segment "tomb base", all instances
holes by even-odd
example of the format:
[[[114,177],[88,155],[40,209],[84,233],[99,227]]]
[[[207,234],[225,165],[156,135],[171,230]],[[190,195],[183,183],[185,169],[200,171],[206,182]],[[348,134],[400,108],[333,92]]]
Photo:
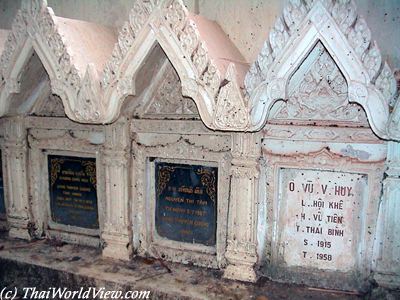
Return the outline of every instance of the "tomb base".
[[[356,292],[349,293],[338,291],[331,291],[313,290],[303,286],[273,282],[262,278],[255,284],[243,283],[223,279],[219,271],[168,262],[162,262],[157,259],[147,259],[135,258],[128,262],[112,259],[104,259],[99,248],[87,247],[67,244],[62,246],[55,246],[45,240],[41,241],[30,242],[0,237],[0,282],[5,286],[11,288],[16,287],[21,294],[26,287],[35,287],[37,291],[46,291],[51,287],[66,287],[70,291],[75,291],[92,289],[108,291],[120,291],[124,293],[128,291],[150,292],[148,299],[291,299],[341,299],[345,300],[360,299],[360,295],[367,296]],[[237,274],[247,272],[242,266],[233,266]],[[395,300],[400,295],[391,293]]]
[[[224,278],[233,280],[237,280],[247,282],[256,282],[258,278],[257,274],[256,273],[253,268],[253,265],[229,265],[225,270],[224,274]]]
[[[103,233],[102,237],[105,243],[105,246],[102,252],[102,256],[104,257],[117,259],[122,260],[129,260],[131,255],[131,248],[128,237],[120,236],[116,236],[105,234]]]
[[[8,216],[9,232],[8,234],[10,238],[16,238],[25,240],[30,241],[32,238],[29,233],[27,226],[29,220],[24,218]]]
[[[379,286],[389,289],[398,289],[400,285],[400,276],[398,275],[392,274],[376,273],[374,276],[375,281],[379,284]]]
[[[247,282],[256,282],[258,279],[258,275],[254,269],[257,262],[257,257],[255,254],[255,249],[254,245],[239,245],[236,243],[230,243],[230,244],[225,255],[228,262],[228,264],[224,272],[224,278],[233,280],[237,280]]]
[[[29,234],[27,229],[12,227],[11,227],[8,234],[10,238],[16,238],[25,240],[29,241],[32,239],[30,235]]]

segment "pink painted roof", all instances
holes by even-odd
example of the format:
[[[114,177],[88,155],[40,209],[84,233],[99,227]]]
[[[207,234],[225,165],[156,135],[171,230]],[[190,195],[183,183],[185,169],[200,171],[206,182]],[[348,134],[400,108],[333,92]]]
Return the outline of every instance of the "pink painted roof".
[[[71,56],[75,66],[83,75],[86,70],[88,63],[93,63],[100,75],[111,55],[114,45],[117,41],[117,36],[113,29],[93,23],[78,20],[59,17],[55,17],[55,21],[62,36],[67,42],[68,46],[68,51]]]
[[[227,70],[228,65],[232,63],[236,66],[238,83],[243,85],[245,75],[248,71],[249,67],[242,55],[219,25],[214,21],[209,20],[199,15],[190,14],[189,18],[196,24],[202,41],[206,44],[210,56],[220,71],[221,75],[224,76]]]

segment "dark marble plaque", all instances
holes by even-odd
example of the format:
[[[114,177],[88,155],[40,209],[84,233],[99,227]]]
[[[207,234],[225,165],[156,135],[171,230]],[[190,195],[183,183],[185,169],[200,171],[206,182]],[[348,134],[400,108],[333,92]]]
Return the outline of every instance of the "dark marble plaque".
[[[5,204],[4,191],[3,176],[2,159],[2,154],[0,149],[0,215],[5,215],[6,213]]]
[[[155,162],[156,198],[156,208],[155,221],[157,233],[162,237],[172,240],[182,242],[203,244],[209,246],[215,245],[216,241],[216,222],[218,169],[215,167],[210,167],[195,165],[177,164],[161,162]]]
[[[49,155],[48,160],[49,185],[50,193],[50,203],[52,220],[57,223],[92,229],[99,229],[98,216],[98,210],[96,184],[96,158]]]

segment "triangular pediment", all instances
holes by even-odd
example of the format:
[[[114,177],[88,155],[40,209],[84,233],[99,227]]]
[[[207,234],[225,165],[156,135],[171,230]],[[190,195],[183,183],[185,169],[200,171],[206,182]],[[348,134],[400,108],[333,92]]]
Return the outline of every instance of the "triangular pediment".
[[[116,37],[112,29],[93,23],[56,16],[45,0],[22,1],[21,9],[17,14],[4,47],[2,43],[2,33],[0,33],[0,47],[3,51],[1,57],[0,74],[2,78],[0,89],[0,116],[7,114],[8,105],[13,94],[20,93],[16,78],[21,69],[22,61],[27,58],[27,53],[32,50],[37,52],[51,81],[51,92],[61,97],[67,116],[76,122],[100,124],[114,122],[120,114],[126,98],[137,99],[140,93],[137,89],[143,81],[139,73],[149,54],[157,43],[161,46],[180,78],[183,95],[195,101],[198,112],[205,125],[213,129],[232,130],[244,130],[244,127],[236,126],[227,128],[220,122],[214,121],[217,99],[223,98],[219,93],[229,65],[234,64],[236,77],[232,79],[236,86],[243,87],[243,79],[248,67],[241,54],[219,25],[215,22],[189,12],[181,0],[137,0],[127,20]],[[185,101],[181,110],[185,116],[194,109],[190,100]],[[158,111],[155,104],[152,113]],[[164,112],[169,107],[163,107]],[[228,94],[226,90],[223,95]]]
[[[277,20],[261,50],[259,55],[247,74],[245,80],[246,93],[249,98],[250,117],[252,130],[261,130],[269,118],[296,117],[314,119],[328,118],[341,119],[346,118],[345,122],[363,123],[362,113],[358,114],[355,104],[361,106],[367,117],[369,125],[376,135],[385,139],[393,138],[389,132],[388,127],[390,113],[398,93],[393,73],[386,62],[384,62],[376,42],[371,39],[371,33],[364,19],[357,14],[355,3],[350,0],[343,1],[321,0],[308,1],[290,0],[283,13]],[[344,99],[333,88],[331,81],[319,81],[313,92],[309,92],[309,99],[315,98],[310,102],[304,101],[304,90],[300,88],[294,95],[290,82],[298,69],[305,61],[320,40],[347,83],[347,95],[350,105],[344,106]],[[323,103],[322,107],[328,110],[328,115],[320,109],[315,111],[317,101]],[[302,82],[304,87],[308,78],[313,83],[312,74],[307,74]],[[288,101],[286,105],[280,104],[273,108],[274,103],[281,100]],[[328,98],[334,96],[334,102],[328,102]],[[300,95],[303,99],[294,99]]]
[[[179,77],[175,70],[170,65],[163,75],[159,86],[154,93],[150,101],[146,106],[143,118],[156,119],[199,119],[198,111],[195,103],[190,97],[183,97],[181,83]]]
[[[141,67],[137,72],[135,84],[136,96],[128,98],[124,103],[122,109],[124,115],[130,117],[148,119],[200,119],[199,113],[196,104],[192,98],[184,96],[182,90],[182,82],[177,72],[166,54],[159,44],[156,43],[145,59]]]
[[[48,98],[51,93],[50,80],[48,75],[40,59],[35,51],[29,51],[25,60],[21,66],[21,70],[14,79],[19,84],[13,88],[19,91],[18,93],[9,93],[10,101],[7,105],[7,116],[23,115],[27,115],[32,113],[38,105],[42,105]],[[5,103],[1,104],[5,106]]]
[[[38,102],[33,109],[30,114],[35,116],[46,117],[66,117],[64,107],[61,98],[56,95],[52,94],[50,94],[45,98]]]
[[[290,99],[289,81],[320,39],[347,81],[348,101],[352,104],[359,104],[365,112],[370,126],[376,135],[385,139],[393,138],[388,129],[389,117],[396,123],[397,119],[390,116],[398,95],[393,72],[384,61],[377,45],[371,38],[371,34],[364,19],[357,14],[353,1],[313,0],[290,0],[273,28],[258,57],[249,70],[243,56],[217,23],[188,12],[182,0],[138,0],[117,38],[111,29],[88,22],[57,17],[45,0],[23,1],[22,8],[17,14],[6,42],[2,43],[4,34],[0,32],[0,47],[3,51],[0,60],[0,116],[9,114],[8,110],[15,94],[21,93],[18,77],[32,50],[37,53],[50,79],[51,93],[61,97],[67,116],[76,122],[100,124],[113,122],[118,118],[126,98],[138,98],[137,84],[140,80],[139,71],[155,44],[159,43],[179,76],[183,95],[194,100],[200,117],[206,126],[214,130],[245,131],[259,131],[274,115],[271,108],[276,101]],[[328,92],[326,83],[322,82],[319,87],[320,101],[323,88]]]
[[[292,76],[289,81],[289,96],[286,102],[278,102],[273,106],[271,110],[269,123],[334,125],[368,127],[368,121],[364,111],[360,105],[353,103],[349,103],[348,94],[348,86],[345,78],[336,63],[320,40],[300,66]]]
[[[51,93],[51,81],[39,56],[33,49],[27,48],[27,52],[24,60],[22,60],[19,72],[15,72],[15,80],[18,84],[14,88],[14,92],[9,94],[10,100],[8,104],[7,111],[7,116],[22,115],[28,115],[50,117],[65,117],[65,110],[61,98]]]
[[[118,41],[113,52],[113,59],[106,65],[102,86],[106,88],[112,87],[113,83],[132,78],[134,82],[131,94],[140,101],[140,95],[138,95],[136,80],[140,79],[139,74],[141,66],[148,62],[147,57],[155,44],[159,44],[178,75],[181,82],[181,88],[183,96],[193,99],[195,103],[200,117],[206,126],[212,129],[231,130],[244,130],[245,126],[226,127],[216,120],[216,104],[218,98],[222,98],[220,89],[225,80],[229,64],[234,64],[236,71],[236,76],[233,80],[237,82],[239,86],[243,88],[243,79],[247,69],[243,57],[222,29],[216,22],[208,20],[201,16],[190,13],[181,0],[149,1],[140,0],[130,14],[130,20],[124,26],[118,37]],[[115,104],[125,106],[120,103],[127,97],[117,93],[112,93],[110,102],[116,108]],[[184,105],[181,111],[186,111],[188,107],[193,107],[189,101],[183,101]],[[186,113],[181,117],[186,118]]]
[[[30,88],[29,84],[41,81],[42,71],[49,81],[52,93],[57,95],[62,99],[66,114],[72,119],[87,122],[98,122],[103,107],[100,96],[97,92],[99,83],[91,79],[97,76],[97,72],[102,70],[115,42],[113,30],[89,22],[57,17],[45,0],[21,1],[21,8],[17,13],[4,45],[0,45],[2,49],[0,60],[0,116],[5,115],[21,114],[28,113],[32,107],[31,101],[39,91]],[[29,66],[34,66],[39,64],[30,64],[32,53],[35,59],[40,62],[41,69],[37,76],[25,81],[19,79],[28,76],[31,72]],[[21,109],[13,110],[16,106],[16,99],[21,101]]]

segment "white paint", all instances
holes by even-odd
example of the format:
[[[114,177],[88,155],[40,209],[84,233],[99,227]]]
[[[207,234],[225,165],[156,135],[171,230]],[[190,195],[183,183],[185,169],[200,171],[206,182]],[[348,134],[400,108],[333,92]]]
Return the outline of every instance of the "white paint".
[[[296,169],[282,168],[280,172],[280,181],[279,196],[281,204],[280,218],[283,225],[280,238],[284,248],[284,259],[288,266],[301,266],[322,269],[348,271],[355,267],[357,246],[360,237],[358,232],[360,227],[361,217],[361,206],[368,192],[367,175],[302,169]]]
[[[257,278],[255,266],[263,261],[272,278],[301,282],[322,276],[326,279],[322,284],[326,287],[357,288],[370,276],[374,238],[391,241],[383,246],[376,242],[374,252],[380,261],[374,270],[383,275],[386,267],[395,264],[400,256],[391,243],[399,238],[391,228],[399,227],[398,208],[398,147],[391,144],[388,150],[385,142],[374,135],[366,123],[359,128],[334,121],[332,125],[295,122],[285,119],[284,123],[262,126],[264,110],[255,110],[255,119],[259,118],[260,133],[232,132],[249,130],[250,111],[239,79],[241,61],[227,65],[224,51],[215,51],[215,45],[221,42],[221,49],[231,44],[219,27],[200,18],[193,18],[178,0],[173,7],[151,7],[156,12],[133,11],[129,26],[120,31],[119,42],[100,80],[97,72],[104,59],[96,67],[81,56],[78,65],[63,55],[83,53],[75,33],[107,34],[110,39],[101,39],[111,53],[113,33],[106,28],[82,22],[68,21],[53,16],[50,9],[43,7],[39,11],[25,10],[13,32],[17,37],[8,48],[3,68],[7,78],[1,88],[2,103],[11,101],[19,86],[18,78],[31,51],[35,50],[49,75],[53,92],[61,96],[68,116],[82,122],[108,123],[117,120],[119,111],[128,95],[149,98],[160,88],[157,81],[143,87],[139,86],[142,68],[153,63],[154,44],[159,43],[163,50],[157,54],[178,73],[172,84],[180,87],[164,97],[189,96],[194,99],[203,122],[186,120],[168,120],[165,107],[152,117],[161,119],[134,120],[128,119],[136,112],[134,104],[122,112],[129,118],[120,118],[111,125],[92,126],[75,123],[63,118],[14,118],[7,121],[4,142],[5,185],[11,236],[28,238],[27,229],[29,220],[51,236],[60,236],[64,240],[81,244],[97,245],[100,240],[105,241],[103,255],[127,260],[135,249],[139,255],[165,256],[167,260],[225,269],[224,277],[254,282]],[[272,31],[273,50],[274,62],[265,85],[259,88],[260,94],[252,96],[251,104],[287,97],[287,84],[296,68],[301,66],[315,42],[321,39],[348,83],[350,100],[365,107],[372,128],[384,138],[387,121],[387,101],[393,90],[393,75],[385,64],[384,69],[368,66],[357,53],[365,51],[363,42],[355,43],[333,15],[332,9],[317,1],[299,32],[280,44],[290,33],[279,21]],[[158,238],[154,230],[154,176],[151,162],[153,158],[178,163],[184,162],[219,166],[217,241],[216,247],[201,247]],[[322,184],[338,175],[337,181],[344,185],[364,174],[369,178],[361,178],[363,191],[350,199],[357,203],[343,208],[345,237],[337,237],[332,249],[332,262],[305,260],[301,257],[305,235],[302,231],[300,239],[293,231],[293,219],[300,210],[296,204],[300,193],[288,194],[283,187],[292,179],[299,184],[305,180],[316,181],[322,173]],[[100,231],[93,233],[77,228],[57,227],[58,231],[48,230],[49,218],[47,181],[45,167],[46,151],[71,155],[85,155],[97,158],[98,163]],[[263,3],[252,15],[264,16],[266,12],[281,11],[283,2],[253,2],[238,0],[239,8],[233,7],[232,2],[200,3],[199,10],[218,17]],[[101,19],[102,14],[95,15],[108,5],[89,10],[91,4],[79,2],[70,14],[83,15],[76,7],[87,7],[93,20]],[[390,177],[385,183],[382,211],[378,211],[387,150]],[[239,25],[232,25],[241,15],[225,19],[227,32],[234,31],[241,35],[249,34]],[[244,60],[259,52],[256,45],[252,44]],[[369,77],[376,71],[381,78],[372,84]],[[265,71],[270,69],[263,54],[260,60]],[[58,33],[67,34],[73,41],[60,40]],[[211,12],[211,7],[225,7],[233,9]],[[309,216],[318,210],[306,207],[304,211]],[[155,78],[163,78],[165,70],[157,70]],[[398,279],[400,272],[393,266],[392,276]],[[116,21],[110,12],[104,23]],[[150,23],[140,25],[138,14]],[[378,213],[381,229],[375,234]],[[256,38],[265,41],[266,35],[255,33]],[[326,217],[335,211],[327,209],[321,213]],[[347,279],[347,287],[341,286],[342,275]],[[366,34],[358,31],[351,27],[353,35]],[[269,16],[264,19],[271,24],[275,17]],[[211,39],[211,49],[202,48]],[[221,132],[207,129],[204,124],[214,129],[227,131]],[[300,178],[299,172],[304,172],[308,178]],[[360,281],[354,282],[354,274],[360,277]],[[25,105],[35,101],[33,95]],[[313,245],[310,256],[317,253]],[[25,8],[35,3],[26,1]],[[69,69],[79,68],[76,74]],[[329,97],[321,99],[324,105]]]

